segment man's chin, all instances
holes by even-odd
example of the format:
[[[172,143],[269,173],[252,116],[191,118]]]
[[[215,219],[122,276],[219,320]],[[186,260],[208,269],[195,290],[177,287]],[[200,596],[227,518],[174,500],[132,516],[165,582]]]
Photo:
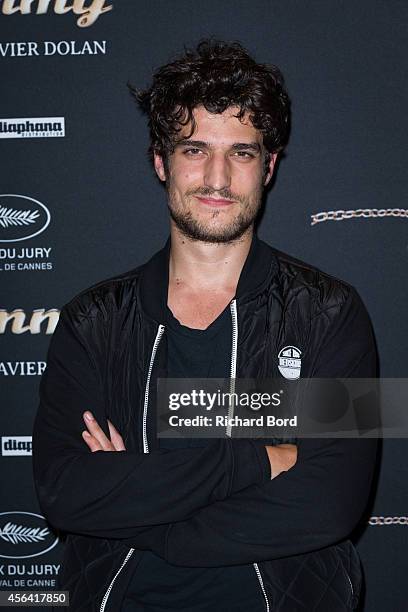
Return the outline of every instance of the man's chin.
[[[172,219],[179,232],[188,239],[203,242],[214,244],[226,244],[240,239],[245,232],[253,225],[255,219],[251,218],[236,217],[232,222],[223,224],[214,222],[212,223],[194,218],[190,215],[180,215],[169,207],[169,211]],[[222,221],[219,217],[217,221]]]
[[[241,238],[244,233],[248,230],[249,226],[237,228],[226,228],[214,230],[206,228],[194,228],[183,225],[176,224],[178,229],[187,239],[214,244],[225,244],[233,242]]]

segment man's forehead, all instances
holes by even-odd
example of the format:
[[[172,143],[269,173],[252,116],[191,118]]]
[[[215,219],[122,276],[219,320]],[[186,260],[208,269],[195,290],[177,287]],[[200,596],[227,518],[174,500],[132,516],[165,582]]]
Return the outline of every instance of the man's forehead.
[[[262,142],[263,138],[261,132],[253,126],[249,118],[249,114],[248,110],[240,120],[236,116],[240,111],[239,107],[233,106],[227,108],[223,113],[212,113],[202,106],[199,106],[192,110],[196,126],[195,130],[191,136],[191,124],[190,122],[182,128],[178,135],[177,141],[188,137],[198,140],[208,141],[210,139],[215,141],[222,140],[234,142],[238,140],[243,142],[248,141],[253,141]]]

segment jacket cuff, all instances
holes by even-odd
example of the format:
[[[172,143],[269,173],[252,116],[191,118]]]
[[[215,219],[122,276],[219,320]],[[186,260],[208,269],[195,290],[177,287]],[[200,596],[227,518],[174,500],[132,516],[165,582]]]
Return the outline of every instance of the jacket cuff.
[[[261,483],[271,479],[271,472],[269,458],[264,443],[246,439],[230,439],[233,460],[232,475],[228,495],[230,495],[251,485]]]
[[[145,529],[133,537],[128,538],[123,541],[127,546],[141,550],[150,550],[159,556],[164,559],[166,558],[167,538],[172,524],[161,524],[163,525],[158,525]]]

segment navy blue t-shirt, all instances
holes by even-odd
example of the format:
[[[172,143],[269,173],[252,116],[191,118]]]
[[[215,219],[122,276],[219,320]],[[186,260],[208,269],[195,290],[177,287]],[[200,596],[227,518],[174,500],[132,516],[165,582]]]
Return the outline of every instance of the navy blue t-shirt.
[[[149,551],[145,551],[128,588],[122,612],[213,612],[217,610],[228,612],[265,612],[265,603],[253,564],[206,568],[173,566]],[[232,334],[232,325],[230,311],[228,305],[215,321],[204,330],[194,329],[181,325],[168,308],[167,334],[168,348],[168,378],[229,378]],[[209,439],[162,439],[160,441],[160,448],[175,449],[208,444]]]

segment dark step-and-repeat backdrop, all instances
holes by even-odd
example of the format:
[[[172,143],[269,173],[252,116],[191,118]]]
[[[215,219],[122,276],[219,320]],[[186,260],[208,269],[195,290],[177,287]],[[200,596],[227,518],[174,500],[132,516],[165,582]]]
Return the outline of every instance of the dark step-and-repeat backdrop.
[[[146,155],[148,130],[127,90],[128,80],[140,88],[149,83],[153,70],[205,36],[241,41],[259,61],[277,64],[283,72],[292,101],[292,136],[268,199],[258,235],[274,246],[353,284],[363,297],[373,321],[383,377],[407,377],[407,304],[408,224],[406,142],[407,130],[407,3],[399,0],[285,0],[194,0],[0,0],[0,179],[0,339],[1,431],[0,589],[54,589],[61,566],[63,544],[42,517],[35,495],[31,473],[31,432],[38,399],[38,384],[46,363],[47,348],[63,304],[79,291],[100,280],[135,267],[164,244],[168,231],[165,193],[153,173]],[[405,439],[393,439],[382,442],[375,492],[355,542],[363,562],[366,584],[364,611],[392,612],[408,610],[407,570],[408,518],[408,447]]]

